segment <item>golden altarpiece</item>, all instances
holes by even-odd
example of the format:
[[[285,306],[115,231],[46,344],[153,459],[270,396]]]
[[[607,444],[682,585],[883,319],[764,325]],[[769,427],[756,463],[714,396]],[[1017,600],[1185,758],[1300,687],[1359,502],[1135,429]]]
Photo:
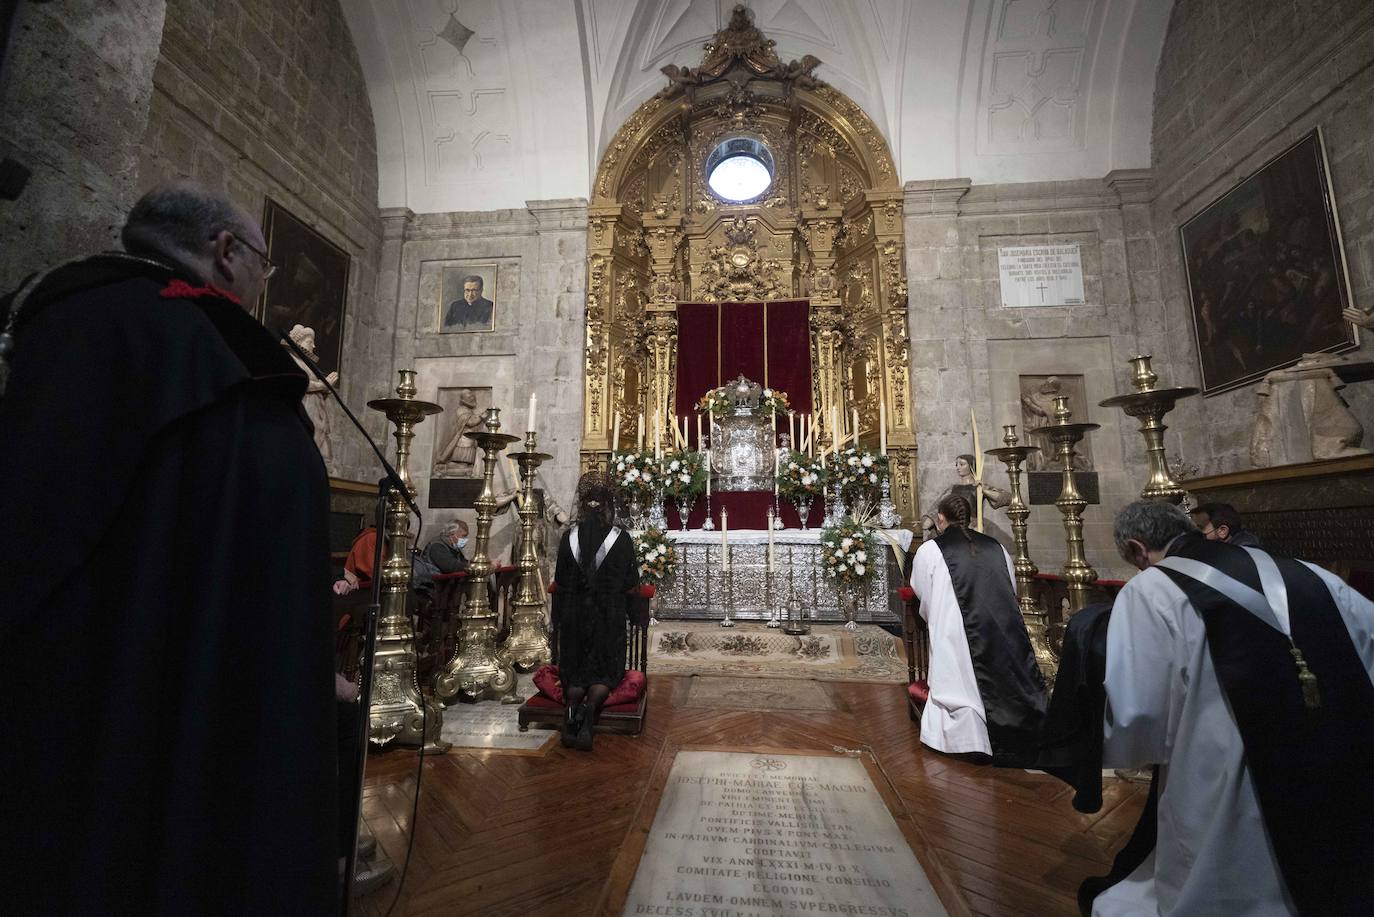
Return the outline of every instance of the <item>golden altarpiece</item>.
[[[596,174],[589,214],[583,449],[583,470],[604,464],[611,450],[634,445],[635,418],[657,416],[665,426],[674,412],[676,361],[694,356],[677,352],[677,303],[809,300],[814,413],[822,439],[852,436],[851,409],[857,409],[861,442],[878,446],[879,398],[886,398],[893,499],[908,524],[917,517],[915,438],[912,423],[901,189],[888,145],[867,115],[851,100],[815,76],[816,57],[783,63],[743,9],[737,7],[729,25],[708,42],[700,68],[664,67],[670,84],[631,115],[609,144]],[[762,194],[734,203],[714,192],[707,180],[708,158],[731,142],[752,144],[770,161],[772,180]],[[609,442],[617,413],[624,421],[619,445]],[[836,405],[841,431],[829,430],[829,405]]]

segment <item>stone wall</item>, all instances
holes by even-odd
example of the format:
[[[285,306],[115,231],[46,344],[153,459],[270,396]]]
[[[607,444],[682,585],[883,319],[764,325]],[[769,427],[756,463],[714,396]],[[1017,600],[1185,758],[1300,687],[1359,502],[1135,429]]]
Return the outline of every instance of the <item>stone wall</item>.
[[[502,431],[523,436],[529,395],[538,392],[538,450],[554,456],[540,471],[551,497],[569,510],[577,478],[581,435],[587,215],[585,200],[530,201],[525,209],[468,213],[413,214],[405,210],[383,211],[384,236],[375,311],[355,324],[366,333],[353,357],[367,381],[358,401],[392,395],[400,369],[415,369],[420,399],[452,404],[457,389],[490,389],[490,403],[501,410]],[[440,332],[442,312],[457,291],[443,280],[486,268],[495,269],[496,286],[483,290],[493,301],[493,330],[484,332]],[[444,413],[419,424],[413,444],[411,467],[429,539],[445,521],[457,518],[475,522],[473,510],[428,509],[431,473],[438,438],[446,429]],[[493,528],[493,555],[510,551],[512,514],[506,512]],[[506,489],[508,468],[497,469],[497,491]]]
[[[1110,537],[1114,510],[1137,495],[1146,478],[1143,443],[1135,424],[1118,411],[1098,408],[1098,402],[1127,388],[1130,356],[1162,345],[1155,319],[1159,308],[1148,207],[1150,188],[1148,172],[1112,173],[1105,180],[973,186],[963,179],[907,183],[905,198],[909,321],[912,337],[913,395],[919,452],[918,485],[922,512],[928,512],[954,481],[953,461],[958,454],[974,452],[969,409],[976,411],[983,450],[1001,445],[1001,424],[1016,424],[1023,443],[1027,442],[1020,405],[1020,375],[1082,375],[1088,404],[1071,404],[1075,420],[1100,423],[1103,428],[1089,435],[1094,470],[1099,473],[1102,503],[1085,511],[1085,538],[1089,560],[1103,576],[1125,574]],[[1000,300],[998,248],[1007,246],[1078,243],[1083,264],[1085,305],[1005,309]],[[1052,505],[1032,507],[1030,535],[1032,557],[1046,572],[1060,570],[1065,556],[1062,517]],[[985,481],[1006,488],[1004,465],[989,460]],[[992,532],[1010,543],[1005,515],[996,511]]]
[[[378,210],[376,141],[369,99],[354,44],[336,0],[227,0],[213,4],[174,0],[168,6],[137,180],[140,192],[172,178],[189,177],[224,190],[259,219],[269,197],[350,254],[340,385],[343,396],[357,409],[371,389],[367,356],[375,346],[376,264],[383,244]],[[333,475],[373,481],[378,474],[370,453],[332,405]]]
[[[1207,0],[1176,0],[1157,75],[1153,133],[1154,222],[1164,307],[1161,317],[1171,370],[1160,375],[1173,384],[1199,384],[1198,358],[1177,228],[1317,125],[1322,129],[1343,236],[1353,302],[1359,309],[1374,310],[1374,5],[1358,0],[1258,0],[1218,3]],[[1214,396],[1184,401],[1172,417],[1189,462],[1199,465],[1203,475],[1249,468],[1248,442],[1257,404],[1254,384]],[[1343,393],[1366,430],[1366,446],[1374,436],[1374,383],[1364,382],[1346,388]],[[1367,331],[1361,351],[1374,357]]]
[[[140,143],[148,118],[152,81],[166,5],[165,0],[74,0],[59,4],[21,3],[0,94],[0,159],[11,158],[34,172],[18,201],[0,201],[0,290],[9,290],[28,274],[71,258],[114,247],[125,214],[135,199]]]

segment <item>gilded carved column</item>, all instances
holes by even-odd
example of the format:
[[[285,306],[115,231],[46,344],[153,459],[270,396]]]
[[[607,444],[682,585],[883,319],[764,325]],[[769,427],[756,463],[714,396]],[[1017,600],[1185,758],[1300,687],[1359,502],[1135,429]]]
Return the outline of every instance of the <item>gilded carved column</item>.
[[[678,249],[683,238],[679,217],[655,214],[644,218],[645,237],[653,279],[650,284],[650,298],[645,308],[644,341],[647,357],[646,367],[648,398],[646,406],[646,424],[650,424],[656,413],[665,449],[672,443],[672,433],[667,422],[674,413],[678,319],[677,314],[678,285],[675,279]],[[646,430],[646,447],[653,442],[654,431],[650,425]]]
[[[894,502],[905,521],[911,525],[919,516],[916,477],[917,453],[910,392],[910,338],[908,324],[908,287],[904,266],[902,191],[871,191],[864,194],[873,219],[875,249],[878,265],[879,300],[882,306],[881,332],[883,344],[881,351],[883,396],[888,407],[888,452]]]
[[[819,420],[821,433],[833,444],[842,436],[846,413],[843,392],[843,317],[835,271],[835,242],[842,214],[833,208],[807,207],[802,209],[799,229],[812,256],[812,272],[809,281],[811,296],[811,329],[815,378],[813,382],[814,416]],[[840,430],[831,430],[829,409],[832,405],[837,408]]]

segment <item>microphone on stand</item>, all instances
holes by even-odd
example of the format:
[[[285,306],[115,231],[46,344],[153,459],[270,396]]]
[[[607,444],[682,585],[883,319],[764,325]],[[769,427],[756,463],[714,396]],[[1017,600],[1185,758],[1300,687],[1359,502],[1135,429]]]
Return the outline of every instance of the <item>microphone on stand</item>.
[[[423,515],[398,473],[313,359],[290,337],[288,332],[279,328],[277,332],[281,340],[326,388],[370,447],[384,470],[384,476],[378,483],[378,501],[374,523],[377,531],[374,550],[370,600],[366,616],[359,689],[359,719],[357,727],[358,749],[357,778],[352,799],[357,800],[345,864],[344,886],[340,914],[348,917],[354,879],[365,766],[369,735],[370,698],[379,616],[383,538],[388,492],[395,491],[416,516],[418,525],[423,526]],[[417,811],[423,768],[423,754],[419,754],[421,765],[416,776],[415,800]],[[409,853],[398,884],[397,899],[404,881],[409,859]],[[421,704],[422,718],[427,718],[427,707]],[[422,737],[427,731],[427,723],[422,722]],[[414,812],[411,827],[411,841],[414,836]]]

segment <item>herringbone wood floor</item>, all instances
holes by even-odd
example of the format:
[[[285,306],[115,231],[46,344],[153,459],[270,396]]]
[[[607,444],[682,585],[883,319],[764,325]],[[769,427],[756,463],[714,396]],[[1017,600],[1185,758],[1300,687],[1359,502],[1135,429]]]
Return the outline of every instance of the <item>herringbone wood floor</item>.
[[[542,757],[463,751],[426,759],[413,859],[396,915],[619,915],[675,752],[683,747],[831,752],[835,748],[870,748],[890,786],[883,793],[952,914],[1045,916],[1076,914],[1074,891],[1083,876],[1106,873],[1111,857],[1132,830],[1144,799],[1144,787],[1108,779],[1103,810],[1089,817],[1072,811],[1068,787],[1045,775],[970,765],[924,749],[907,714],[902,686],[828,682],[837,712],[796,714],[774,711],[716,711],[678,706],[689,688],[688,677],[651,677],[648,725],[640,737],[598,736],[593,754],[555,747]],[[398,867],[404,858],[416,769],[414,752],[397,750],[371,756],[365,785],[364,817]],[[396,890],[394,882],[354,906],[356,915],[384,915]]]

